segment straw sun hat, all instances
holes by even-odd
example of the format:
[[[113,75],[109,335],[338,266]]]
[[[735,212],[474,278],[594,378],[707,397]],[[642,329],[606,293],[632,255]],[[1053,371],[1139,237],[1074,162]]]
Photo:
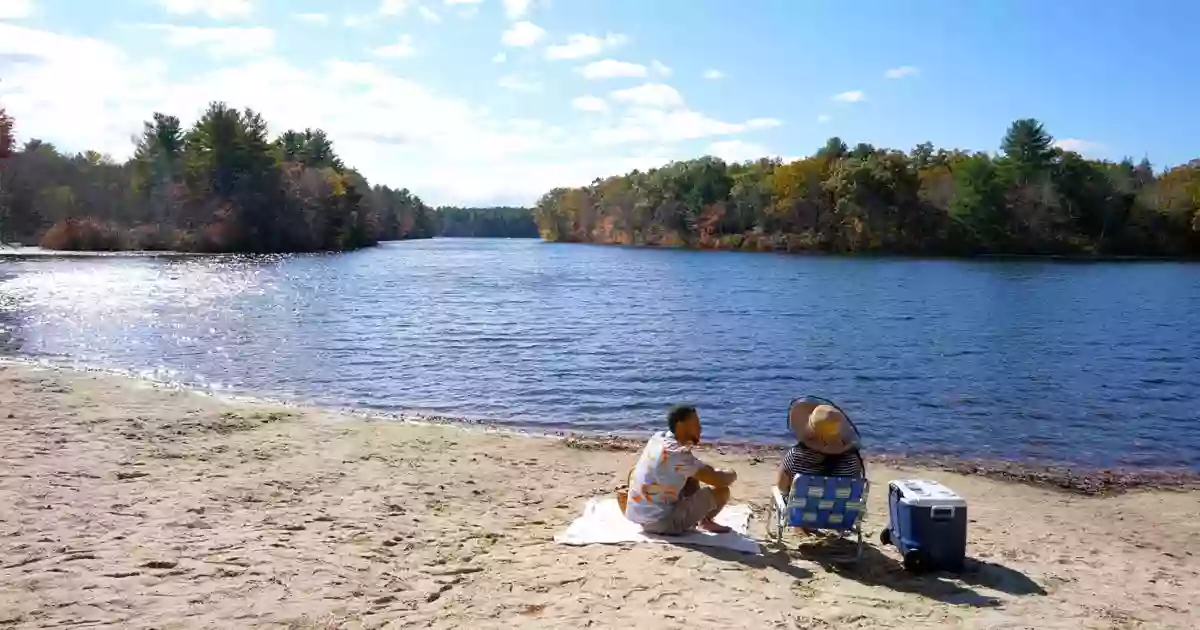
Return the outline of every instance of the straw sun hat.
[[[794,402],[789,409],[788,418],[789,426],[799,441],[810,449],[829,455],[838,455],[854,449],[858,445],[859,437],[855,429],[843,412],[835,406],[821,401],[809,399],[801,399]]]

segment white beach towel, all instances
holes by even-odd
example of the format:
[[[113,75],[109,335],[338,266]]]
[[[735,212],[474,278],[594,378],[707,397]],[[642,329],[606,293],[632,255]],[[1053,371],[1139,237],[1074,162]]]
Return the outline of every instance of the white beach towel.
[[[578,518],[562,533],[554,537],[556,542],[569,545],[610,544],[633,542],[668,543],[726,548],[745,553],[760,554],[759,544],[747,535],[750,512],[748,505],[728,505],[717,515],[716,522],[730,527],[733,531],[722,534],[697,531],[681,536],[670,537],[642,533],[641,526],[626,519],[615,498],[596,497],[589,500],[582,516]]]

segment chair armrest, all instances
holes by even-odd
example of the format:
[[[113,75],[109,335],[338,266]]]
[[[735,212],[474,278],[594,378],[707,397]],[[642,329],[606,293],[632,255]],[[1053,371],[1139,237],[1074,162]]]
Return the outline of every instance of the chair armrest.
[[[786,500],[777,486],[772,486],[771,490],[773,499],[777,508],[781,513],[787,511],[787,502]]]

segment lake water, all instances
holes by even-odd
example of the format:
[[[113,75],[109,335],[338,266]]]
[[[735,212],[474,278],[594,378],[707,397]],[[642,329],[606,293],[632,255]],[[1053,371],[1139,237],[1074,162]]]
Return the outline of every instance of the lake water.
[[[1070,462],[1089,466],[1200,467],[1200,264],[1088,264],[804,257],[547,244],[530,240],[443,239],[394,243],[351,254],[284,257],[10,257],[0,260],[0,345],[11,355],[137,371],[156,379],[378,411],[436,413],[537,429],[629,432],[661,428],[668,405],[683,400],[699,405],[708,438],[787,442],[784,412],[790,399],[809,392],[832,398],[850,413],[873,451]]]

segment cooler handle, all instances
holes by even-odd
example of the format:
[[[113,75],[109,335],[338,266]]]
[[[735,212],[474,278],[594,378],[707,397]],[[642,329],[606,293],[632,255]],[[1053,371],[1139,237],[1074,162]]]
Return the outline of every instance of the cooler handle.
[[[934,520],[949,520],[953,519],[955,511],[955,506],[933,506],[930,510],[930,517]]]

